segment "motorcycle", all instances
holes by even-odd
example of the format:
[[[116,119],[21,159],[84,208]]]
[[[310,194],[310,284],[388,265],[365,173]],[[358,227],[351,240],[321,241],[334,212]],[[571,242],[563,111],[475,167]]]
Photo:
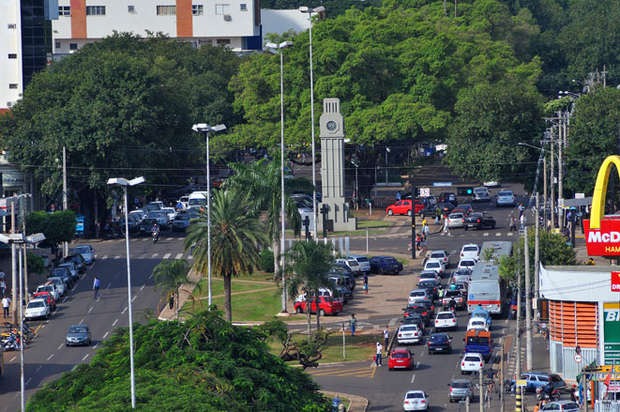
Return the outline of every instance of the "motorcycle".
[[[537,401],[558,401],[560,398],[560,393],[558,389],[554,388],[553,389],[546,387],[540,387],[536,389],[536,397]]]
[[[159,240],[160,232],[158,230],[154,230],[152,233],[152,239],[153,243],[155,243]]]

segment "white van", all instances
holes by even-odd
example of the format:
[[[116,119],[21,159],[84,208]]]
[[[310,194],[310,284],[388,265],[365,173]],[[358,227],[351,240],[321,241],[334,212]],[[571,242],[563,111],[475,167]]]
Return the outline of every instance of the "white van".
[[[207,196],[208,192],[206,191],[196,191],[189,194],[187,207],[189,208],[196,207],[194,208],[199,208],[207,205]]]
[[[486,187],[477,187],[473,189],[473,201],[478,202],[486,202],[491,200],[491,199],[488,188]]]

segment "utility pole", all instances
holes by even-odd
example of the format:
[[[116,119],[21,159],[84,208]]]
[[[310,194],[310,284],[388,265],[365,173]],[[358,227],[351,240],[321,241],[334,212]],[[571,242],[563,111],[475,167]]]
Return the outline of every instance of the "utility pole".
[[[539,239],[539,196],[536,192],[536,200],[535,233],[535,243],[534,266],[534,282],[535,280],[534,289],[534,293],[533,308],[535,311],[535,320],[540,320],[540,314],[538,309],[539,287],[539,266],[540,262]]]
[[[544,228],[546,231],[547,227],[547,208],[548,204],[547,200],[548,198],[547,177],[547,166],[546,155],[543,159],[543,192],[543,221],[545,226]]]
[[[479,378],[479,408],[480,412],[484,412],[484,408],[485,400],[484,395],[483,376],[483,372],[481,368],[478,372]]]
[[[13,314],[12,319],[14,325],[17,325],[18,321],[18,308],[21,308],[23,306],[19,300],[17,283],[18,279],[17,277],[18,273],[17,260],[17,251],[15,242],[11,242],[12,264],[12,277],[11,281],[12,293]],[[11,207],[11,234],[16,234],[15,221],[15,205],[16,197],[10,197]]]
[[[518,268],[517,277],[517,303],[516,326],[516,331],[515,335],[516,343],[516,347],[515,382],[520,379],[521,371],[521,354],[520,331],[520,323],[521,301],[521,272]],[[515,411],[522,411],[522,393],[521,391],[522,387],[517,386],[515,389]]]
[[[561,230],[564,228],[564,219],[563,196],[563,149],[565,137],[565,122],[563,113],[559,111],[558,116],[559,123],[558,126],[558,204],[558,216],[559,226]]]
[[[550,135],[551,139],[550,146],[551,157],[550,168],[550,197],[551,229],[553,230],[555,227],[555,205],[556,207],[555,198],[555,176],[554,163],[555,165],[554,157],[555,153],[554,146],[554,131],[552,126]]]
[[[62,149],[63,159],[63,209],[64,211],[68,210],[67,185],[67,171],[66,148],[64,145]],[[63,244],[63,257],[68,256],[68,243],[66,240]]]
[[[524,229],[524,261],[525,269],[524,267],[525,281],[526,303],[526,366],[527,370],[532,370],[532,338],[531,315],[531,295],[529,259],[529,251],[527,225]]]
[[[414,259],[416,258],[416,243],[415,245],[416,236],[415,207],[416,189],[414,185],[413,174],[412,170],[410,177],[412,210],[411,208],[411,258]]]

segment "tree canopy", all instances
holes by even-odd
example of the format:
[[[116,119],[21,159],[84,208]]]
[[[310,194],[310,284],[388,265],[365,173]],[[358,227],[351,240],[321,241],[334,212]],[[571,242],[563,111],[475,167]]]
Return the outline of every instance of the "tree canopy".
[[[197,409],[217,411],[244,410],[275,410],[328,411],[330,405],[318,391],[318,386],[301,370],[286,366],[283,361],[268,352],[265,330],[233,326],[222,319],[216,311],[199,313],[183,323],[152,321],[145,325],[134,324],[136,401],[138,410],[159,410],[192,411]],[[37,391],[27,405],[27,411],[68,410],[96,410],[119,411],[129,409],[131,405],[129,375],[128,331],[124,328],[118,330],[103,344],[89,364],[83,364]]]

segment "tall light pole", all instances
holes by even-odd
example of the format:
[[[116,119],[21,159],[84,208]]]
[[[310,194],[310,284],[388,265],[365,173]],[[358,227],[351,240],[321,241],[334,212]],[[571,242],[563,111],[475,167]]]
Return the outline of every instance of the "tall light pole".
[[[390,148],[386,146],[385,149],[385,181],[386,187],[388,184],[388,153],[392,152]]]
[[[316,240],[318,235],[317,226],[316,183],[316,165],[315,130],[314,107],[314,93],[313,70],[313,59],[312,36],[312,14],[317,14],[324,13],[326,10],[324,6],[320,6],[315,8],[310,8],[307,6],[298,7],[301,13],[307,13],[310,22],[309,29],[309,61],[310,83],[311,116],[311,136],[312,174],[313,194],[312,198],[313,204],[313,225],[314,237]]]
[[[123,188],[124,202],[125,230],[126,255],[127,275],[127,288],[128,310],[129,334],[130,358],[130,372],[131,398],[132,410],[136,407],[135,385],[134,362],[133,324],[132,311],[131,277],[130,262],[129,235],[128,212],[128,197],[127,190],[128,186],[134,186],[142,183],[145,181],[144,177],[139,177],[129,180],[122,178],[109,178],[107,182],[108,185],[118,185]]]
[[[359,164],[359,159],[356,158],[358,157],[354,157],[353,159],[352,157],[351,163],[355,168],[355,189],[354,187],[355,193],[354,199],[355,205],[355,209],[358,210],[359,204],[359,198],[360,194],[359,193],[358,174],[358,170],[360,163]]]
[[[64,145],[62,149],[63,161],[62,159],[63,165],[63,209],[64,211],[68,210],[68,197],[67,190],[68,192],[67,181],[67,167],[66,148]],[[68,242],[64,240],[63,245],[63,257],[68,256]]]
[[[287,313],[287,294],[286,287],[285,264],[285,258],[284,254],[285,248],[285,194],[284,161],[285,150],[284,147],[284,90],[283,67],[283,53],[282,49],[293,45],[292,41],[285,41],[278,44],[272,43],[267,43],[266,47],[272,51],[276,51],[280,59],[280,148],[281,164],[280,177],[281,193],[280,218],[281,222],[280,251],[280,268],[282,275],[282,313]]]
[[[207,254],[208,288],[208,306],[210,311],[212,303],[211,265],[211,223],[210,219],[211,213],[211,193],[210,170],[210,166],[209,162],[210,158],[209,147],[209,132],[217,132],[226,130],[226,126],[224,124],[220,124],[213,126],[203,123],[202,123],[192,125],[192,130],[196,132],[204,133],[206,142],[206,163],[207,185]]]

